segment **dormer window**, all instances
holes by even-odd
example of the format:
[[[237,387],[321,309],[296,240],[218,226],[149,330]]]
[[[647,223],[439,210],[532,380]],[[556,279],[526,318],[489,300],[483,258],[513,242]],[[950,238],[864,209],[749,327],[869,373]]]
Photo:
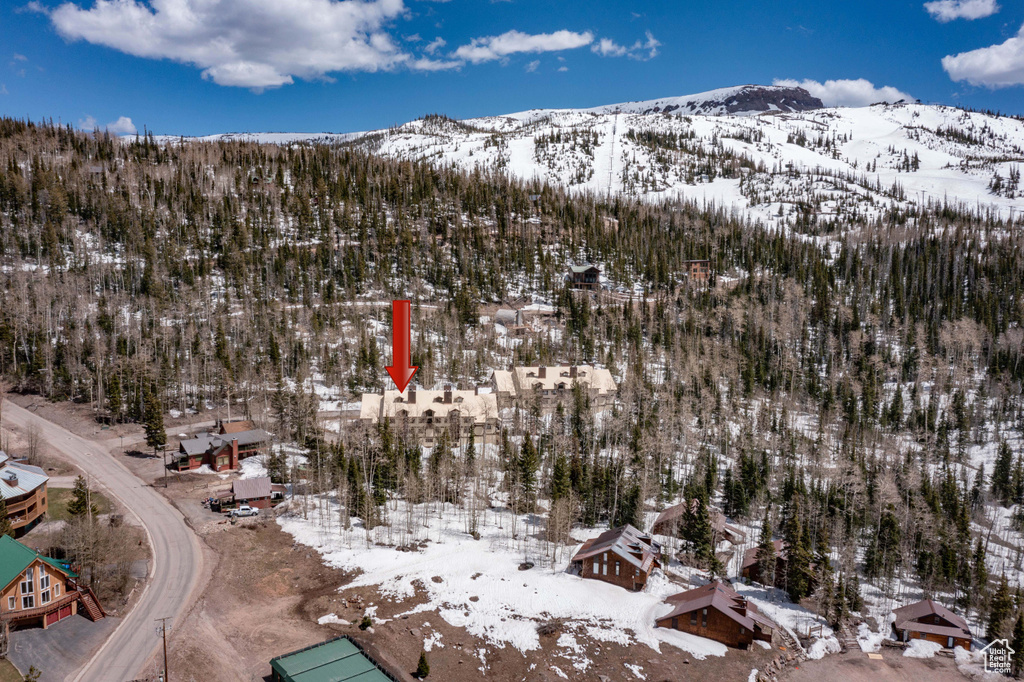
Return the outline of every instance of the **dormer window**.
[[[439,396],[434,398],[433,402],[438,403],[443,403],[443,397]]]
[[[404,402],[404,400],[403,396],[400,395],[396,397],[394,401],[396,403],[400,403]]]
[[[461,396],[459,396],[454,399],[455,404],[456,403],[460,403],[464,402],[464,398]]]
[[[527,373],[527,377],[537,377],[536,372],[532,371],[528,371]]]

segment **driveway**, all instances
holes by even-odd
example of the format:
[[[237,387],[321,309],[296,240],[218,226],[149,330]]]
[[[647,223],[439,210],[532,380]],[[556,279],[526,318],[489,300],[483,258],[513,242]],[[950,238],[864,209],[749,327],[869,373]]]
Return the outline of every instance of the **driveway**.
[[[40,627],[12,631],[9,659],[25,674],[33,666],[42,672],[39,682],[63,682],[76,673],[80,662],[89,658],[117,628],[122,619],[109,617],[93,623],[83,616],[77,614],[45,629]]]
[[[98,442],[77,436],[61,426],[9,401],[3,401],[4,423],[23,428],[35,423],[53,454],[78,467],[108,494],[118,500],[146,531],[152,550],[152,568],[143,594],[135,607],[117,626],[110,638],[72,680],[76,682],[124,682],[138,678],[161,643],[154,630],[156,618],[177,617],[188,604],[203,570],[202,552],[197,537],[187,526],[183,517],[164,497],[137,477],[113,457],[109,448],[117,446],[118,441]]]

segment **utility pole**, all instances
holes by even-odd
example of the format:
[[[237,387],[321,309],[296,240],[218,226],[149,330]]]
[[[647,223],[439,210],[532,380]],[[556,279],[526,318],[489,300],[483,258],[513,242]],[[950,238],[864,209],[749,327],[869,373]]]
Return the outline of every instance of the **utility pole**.
[[[166,444],[161,447],[161,451],[163,460],[164,472],[164,486],[166,490],[168,483],[168,470],[166,458]]]
[[[163,643],[163,647],[164,667],[162,680],[165,682],[169,682],[168,658],[167,653],[167,642],[166,635],[167,631],[171,629],[171,626],[167,624],[167,621],[172,619],[169,617],[155,619],[159,624],[156,628],[158,634],[162,635]]]

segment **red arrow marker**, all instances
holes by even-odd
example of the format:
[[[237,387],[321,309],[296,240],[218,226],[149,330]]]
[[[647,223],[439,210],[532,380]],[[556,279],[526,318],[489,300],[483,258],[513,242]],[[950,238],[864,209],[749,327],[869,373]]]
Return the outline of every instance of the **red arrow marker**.
[[[386,369],[400,392],[404,392],[406,388],[418,369],[418,366],[411,366],[410,300],[393,300],[393,364]]]

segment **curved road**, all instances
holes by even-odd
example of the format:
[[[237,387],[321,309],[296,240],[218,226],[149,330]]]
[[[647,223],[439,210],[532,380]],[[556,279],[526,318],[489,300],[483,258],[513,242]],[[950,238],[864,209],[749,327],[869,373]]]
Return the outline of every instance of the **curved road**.
[[[137,678],[162,642],[155,631],[155,618],[176,617],[188,601],[202,571],[202,554],[197,537],[186,524],[181,514],[158,492],[147,485],[113,457],[112,453],[101,443],[83,438],[9,401],[3,401],[4,423],[24,429],[30,424],[37,424],[45,443],[56,454],[88,474],[135,516],[147,533],[152,550],[152,567],[142,595],[136,605],[96,654],[74,678],[72,682],[126,682]]]

